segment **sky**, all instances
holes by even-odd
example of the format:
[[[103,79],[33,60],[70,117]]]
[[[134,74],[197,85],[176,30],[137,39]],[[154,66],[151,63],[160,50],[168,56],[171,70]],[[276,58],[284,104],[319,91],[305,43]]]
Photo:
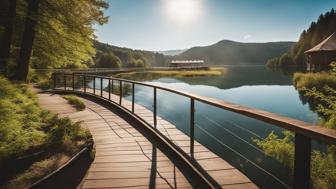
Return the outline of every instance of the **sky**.
[[[309,27],[310,23],[317,20],[318,16],[336,7],[336,0],[108,0],[110,7],[104,12],[109,18],[108,24],[96,27],[96,34],[99,41],[113,45],[135,49],[151,50],[156,51],[178,49],[184,49],[196,46],[203,46],[210,45],[224,39],[244,42],[296,41],[303,30]]]

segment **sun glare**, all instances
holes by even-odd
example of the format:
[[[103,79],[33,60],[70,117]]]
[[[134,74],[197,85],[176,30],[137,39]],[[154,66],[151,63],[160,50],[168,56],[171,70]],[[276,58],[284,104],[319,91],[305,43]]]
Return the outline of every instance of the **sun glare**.
[[[199,0],[168,0],[165,2],[167,2],[166,6],[168,15],[172,18],[177,21],[186,21],[191,20],[196,17],[199,13]]]

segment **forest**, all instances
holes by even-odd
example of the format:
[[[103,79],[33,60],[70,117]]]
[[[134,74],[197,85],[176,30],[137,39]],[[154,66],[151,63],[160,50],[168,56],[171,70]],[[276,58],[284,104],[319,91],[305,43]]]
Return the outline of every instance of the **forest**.
[[[287,70],[294,66],[294,70],[306,70],[306,60],[304,52],[310,49],[335,32],[336,32],[336,13],[334,9],[329,10],[331,11],[324,13],[326,14],[321,14],[316,22],[312,22],[308,29],[302,32],[298,41],[289,51],[285,53],[280,56],[270,59],[268,61],[266,65],[271,68],[275,70],[279,69],[282,70]]]
[[[108,17],[104,16],[103,12],[108,6],[108,2],[101,0],[82,0],[84,1],[66,0],[55,1],[51,0],[6,0],[1,8],[0,23],[1,27],[0,34],[0,69],[2,73],[13,80],[26,81],[28,78],[29,68],[89,67],[92,64],[95,53],[94,42],[95,38],[93,24],[101,25],[107,23]]]

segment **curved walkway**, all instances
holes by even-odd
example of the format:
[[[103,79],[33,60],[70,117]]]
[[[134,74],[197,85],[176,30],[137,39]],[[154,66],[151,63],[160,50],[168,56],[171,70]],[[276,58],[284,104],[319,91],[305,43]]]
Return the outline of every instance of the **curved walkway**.
[[[38,94],[39,100],[42,107],[55,113],[59,113],[62,116],[68,116],[75,121],[84,121],[84,125],[89,128],[94,138],[96,150],[96,155],[94,160],[82,185],[82,188],[173,188],[191,188],[191,185],[175,165],[158,149],[154,146],[135,129],[124,120],[107,109],[93,102],[83,99],[87,107],[86,110],[78,112],[61,97],[59,95],[43,94]]]
[[[65,116],[68,116],[74,120],[82,120],[92,133],[96,147],[96,157],[83,183],[82,188],[193,188],[187,179],[168,157],[157,148],[150,142],[137,130],[127,122],[106,108],[86,99],[82,99],[85,103],[87,107],[84,111],[74,113],[72,108],[60,95],[39,94],[40,102],[42,106],[56,113],[60,113]],[[244,188],[251,189],[257,188],[249,179],[225,161],[200,144],[195,141],[195,158],[201,165],[219,184],[223,188]],[[168,122],[159,118],[158,121],[162,127],[158,126],[158,129],[176,142],[183,149],[188,149],[188,137]],[[141,112],[146,118],[147,111]]]

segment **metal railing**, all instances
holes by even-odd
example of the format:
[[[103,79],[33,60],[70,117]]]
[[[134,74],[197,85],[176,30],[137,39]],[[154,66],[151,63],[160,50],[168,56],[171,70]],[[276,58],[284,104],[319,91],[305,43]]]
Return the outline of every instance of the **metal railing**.
[[[135,86],[137,85],[149,87],[153,89],[153,116],[154,128],[157,128],[157,89],[162,90],[186,97],[190,100],[190,157],[193,158],[194,152],[194,145],[195,137],[194,133],[195,129],[195,102],[201,102],[209,105],[245,116],[274,125],[281,128],[291,131],[295,133],[294,174],[294,180],[293,187],[296,189],[308,189],[310,186],[310,164],[312,144],[312,140],[316,140],[330,144],[336,144],[336,130],[330,129],[316,125],[309,124],[298,120],[281,116],[261,110],[250,108],[230,103],[220,100],[197,95],[190,93],[146,83],[123,79],[111,77],[72,73],[53,73],[53,82],[54,90],[60,89],[63,90],[76,90],[75,83],[76,78],[82,77],[84,86],[83,93],[88,93],[86,85],[89,78],[93,79],[93,94],[111,101],[111,94],[115,93],[113,92],[115,82],[119,82],[119,106],[122,106],[123,86],[124,83],[130,83],[132,86],[131,94],[132,98],[132,105],[130,110],[126,108],[125,109],[150,125],[148,122],[135,113],[134,108],[135,100]],[[108,97],[103,97],[103,80],[108,80]],[[96,79],[100,79],[100,94],[96,94]],[[63,85],[61,88],[57,88],[57,82],[59,78],[63,78]],[[70,75],[71,80],[71,84],[69,87],[68,79]]]

